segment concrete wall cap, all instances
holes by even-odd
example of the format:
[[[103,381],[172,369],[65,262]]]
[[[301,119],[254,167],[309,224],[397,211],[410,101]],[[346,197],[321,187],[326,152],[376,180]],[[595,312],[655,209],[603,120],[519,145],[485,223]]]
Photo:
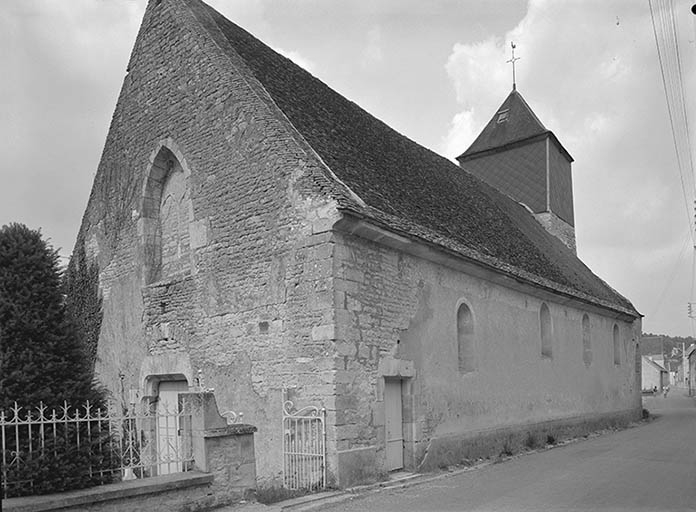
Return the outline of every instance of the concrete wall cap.
[[[206,429],[203,434],[203,438],[209,438],[230,436],[252,434],[259,430],[255,426],[247,424],[232,424],[222,428]]]

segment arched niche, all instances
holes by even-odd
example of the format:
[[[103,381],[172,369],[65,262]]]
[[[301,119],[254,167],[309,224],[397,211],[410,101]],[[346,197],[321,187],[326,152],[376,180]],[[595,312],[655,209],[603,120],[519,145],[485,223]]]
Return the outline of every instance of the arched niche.
[[[190,358],[186,352],[176,352],[144,357],[141,365],[139,378],[140,382],[140,393],[143,398],[150,398],[158,396],[159,383],[163,381],[186,381],[190,386],[194,381],[194,376]]]

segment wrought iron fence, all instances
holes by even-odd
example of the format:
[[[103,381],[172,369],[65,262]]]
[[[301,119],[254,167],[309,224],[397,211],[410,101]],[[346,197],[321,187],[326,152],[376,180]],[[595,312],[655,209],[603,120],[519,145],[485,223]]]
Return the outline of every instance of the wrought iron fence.
[[[160,407],[156,409],[147,404],[123,410],[113,405],[105,409],[95,408],[88,403],[79,407],[71,407],[66,403],[61,407],[51,409],[42,404],[35,408],[22,408],[16,402],[10,411],[0,411],[0,425],[2,448],[2,498],[52,492],[93,486],[123,480],[127,480],[190,470],[193,464],[190,411],[169,411]]]
[[[285,487],[292,490],[318,490],[326,487],[325,426],[326,409],[313,406],[309,406],[295,411],[293,401],[286,400],[283,405],[283,445],[284,465],[283,478]]]

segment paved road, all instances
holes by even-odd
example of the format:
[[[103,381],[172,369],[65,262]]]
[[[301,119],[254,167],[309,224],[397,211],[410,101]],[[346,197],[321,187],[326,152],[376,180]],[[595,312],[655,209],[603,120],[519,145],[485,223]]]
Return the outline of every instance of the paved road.
[[[659,417],[650,423],[525,456],[408,488],[388,490],[356,498],[348,502],[322,508],[323,512],[390,511],[598,511],[696,511],[696,402],[677,391],[667,398],[650,396],[644,400],[645,406]]]

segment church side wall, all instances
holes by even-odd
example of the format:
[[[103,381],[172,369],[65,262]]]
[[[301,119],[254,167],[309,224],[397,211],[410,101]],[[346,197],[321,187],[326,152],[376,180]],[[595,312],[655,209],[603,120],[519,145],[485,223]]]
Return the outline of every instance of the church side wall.
[[[220,411],[243,413],[244,421],[259,428],[255,438],[259,485],[278,485],[282,467],[282,388],[300,405],[310,403],[333,408],[333,359],[328,357],[333,331],[332,261],[333,243],[330,228],[337,214],[334,205],[314,193],[318,165],[298,146],[275,111],[266,104],[249,77],[232,69],[216,45],[201,34],[189,12],[176,1],[150,2],[118,102],[80,233],[90,253],[98,258],[104,302],[104,317],[99,341],[97,373],[118,402],[153,399],[159,380],[185,379],[192,386],[200,375],[206,387],[214,388]],[[181,230],[165,239],[167,254],[181,256],[171,275],[156,277],[161,270],[150,268],[157,245],[157,218],[157,197],[148,197],[148,175],[154,191],[166,177],[150,170],[174,157],[185,174],[172,194],[181,201],[166,229]],[[183,240],[185,251],[177,253],[176,240]],[[168,157],[159,163],[161,147]]]
[[[606,421],[622,421],[640,416],[639,369],[636,376],[635,347],[640,335],[640,322],[624,322],[557,302],[540,299],[357,237],[345,234],[337,236],[336,258],[337,332],[337,426],[339,480],[342,486],[376,477],[385,469],[385,422],[384,379],[401,379],[404,447],[404,466],[419,470],[462,462],[476,452],[476,456],[499,455],[503,445],[499,438],[486,445],[481,440],[498,431],[521,444],[530,424],[559,434],[581,431]],[[463,304],[471,311],[473,347],[474,371],[462,371],[458,351],[458,308]],[[543,301],[550,311],[552,357],[542,357],[540,311]],[[585,313],[589,317],[591,357],[584,353],[582,324]],[[619,326],[619,364],[614,363],[613,325]]]

